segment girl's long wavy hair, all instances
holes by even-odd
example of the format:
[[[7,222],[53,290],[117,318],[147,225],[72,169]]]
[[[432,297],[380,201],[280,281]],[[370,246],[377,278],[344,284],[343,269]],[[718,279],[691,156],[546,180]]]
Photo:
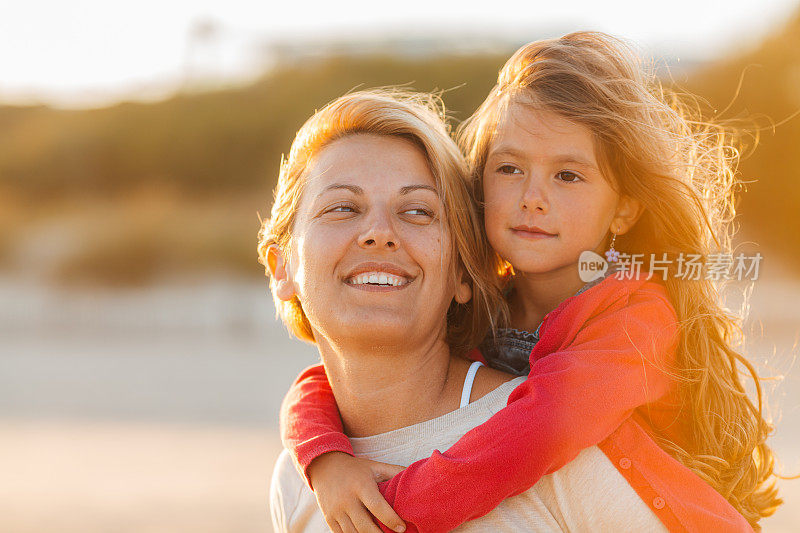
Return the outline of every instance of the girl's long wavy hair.
[[[742,187],[735,172],[739,156],[736,133],[720,125],[702,121],[699,106],[662,87],[629,44],[599,32],[577,32],[558,39],[538,41],[522,47],[505,64],[492,91],[474,115],[460,126],[460,139],[472,168],[477,200],[483,200],[482,178],[488,150],[510,104],[523,105],[555,113],[587,128],[594,134],[600,167],[617,192],[639,200],[645,211],[631,231],[618,237],[616,247],[625,253],[673,257],[732,253],[733,220],[736,212],[735,195]],[[760,518],[771,515],[782,502],[772,481],[774,457],[765,440],[773,429],[763,415],[762,392],[756,368],[737,350],[743,343],[742,319],[723,308],[720,283],[709,279],[679,279],[673,270],[664,282],[678,316],[681,332],[674,374],[679,383],[681,439],[677,439],[658,429],[654,435],[660,446],[722,494],[755,528]],[[747,396],[740,369],[754,379],[756,403]]]

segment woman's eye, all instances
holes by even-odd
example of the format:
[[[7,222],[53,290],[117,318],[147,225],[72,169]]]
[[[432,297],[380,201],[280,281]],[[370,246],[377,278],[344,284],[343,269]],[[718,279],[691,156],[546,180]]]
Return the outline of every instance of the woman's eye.
[[[403,211],[404,214],[415,216],[420,216],[433,217],[433,213],[430,211],[423,208],[412,208],[407,210]]]
[[[352,205],[341,204],[343,205],[337,205],[330,208],[325,211],[325,213],[352,213],[357,211]]]
[[[521,174],[522,172],[520,169],[512,165],[501,165],[497,170],[499,173],[504,174]]]
[[[579,175],[570,171],[562,171],[557,174],[558,179],[564,182],[571,183],[583,180]]]

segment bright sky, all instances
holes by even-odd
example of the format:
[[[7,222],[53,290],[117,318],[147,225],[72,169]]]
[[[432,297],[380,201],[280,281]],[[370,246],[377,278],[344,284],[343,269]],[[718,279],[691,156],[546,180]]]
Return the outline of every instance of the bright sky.
[[[797,0],[671,0],[666,2],[607,0],[573,0],[569,2],[526,0],[497,0],[466,7],[464,0],[341,1],[296,0],[278,3],[250,0],[136,0],[30,0],[8,3],[0,11],[0,102],[46,102],[68,107],[100,105],[120,99],[155,98],[177,87],[188,71],[233,81],[248,79],[264,69],[264,45],[273,42],[300,42],[325,38],[366,39],[384,36],[459,34],[516,40],[555,36],[578,29],[602,30],[633,40],[655,53],[692,60],[712,58],[729,50],[752,45],[779,26],[800,4]],[[204,21],[212,21],[217,29],[214,37],[189,49],[191,30]]]

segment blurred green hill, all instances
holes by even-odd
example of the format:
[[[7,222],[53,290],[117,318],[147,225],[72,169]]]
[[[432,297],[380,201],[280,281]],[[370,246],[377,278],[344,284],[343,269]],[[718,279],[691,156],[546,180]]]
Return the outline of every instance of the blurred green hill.
[[[273,185],[282,152],[287,152],[296,131],[314,110],[353,88],[401,84],[421,90],[458,88],[445,95],[448,106],[462,119],[469,115],[489,90],[506,56],[444,57],[416,60],[380,57],[357,58],[335,57],[279,67],[252,86],[201,94],[185,94],[154,104],[125,103],[97,110],[65,111],[46,108],[0,107],[0,131],[4,132],[0,146],[0,184],[39,196],[92,192],[98,194],[118,192],[148,184],[176,187],[197,195],[242,192]]]
[[[107,108],[87,110],[62,110],[45,107],[0,107],[0,262],[11,268],[36,271],[62,282],[141,283],[165,274],[210,269],[261,275],[261,268],[255,261],[255,237],[259,224],[256,214],[268,212],[281,154],[288,151],[293,135],[312,111],[345,92],[358,88],[403,84],[418,90],[445,89],[444,100],[455,122],[465,119],[485,97],[501,65],[513,50],[500,55],[415,58],[377,57],[332,57],[281,65],[250,86],[203,93],[182,94],[158,103],[123,103]],[[800,14],[753,51],[717,62],[689,75],[687,87],[721,110],[733,101],[728,117],[764,115],[778,122],[800,109]],[[741,163],[745,179],[759,179],[742,198],[742,224],[751,238],[795,259],[800,255],[800,218],[793,209],[800,204],[800,117],[764,133],[755,152]],[[734,100],[734,92],[744,70],[744,84]]]

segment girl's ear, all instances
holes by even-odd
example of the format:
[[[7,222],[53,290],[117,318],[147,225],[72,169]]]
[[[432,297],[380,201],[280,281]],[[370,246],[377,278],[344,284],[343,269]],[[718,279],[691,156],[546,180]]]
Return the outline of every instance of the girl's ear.
[[[272,278],[274,282],[274,288],[275,294],[281,301],[288,301],[295,297],[296,293],[293,282],[287,268],[286,259],[281,249],[275,244],[269,246],[267,253],[267,264]]]
[[[638,220],[642,214],[644,209],[639,201],[629,196],[621,196],[618,202],[614,218],[612,221],[610,229],[613,233],[620,235],[624,234],[632,228]]]

